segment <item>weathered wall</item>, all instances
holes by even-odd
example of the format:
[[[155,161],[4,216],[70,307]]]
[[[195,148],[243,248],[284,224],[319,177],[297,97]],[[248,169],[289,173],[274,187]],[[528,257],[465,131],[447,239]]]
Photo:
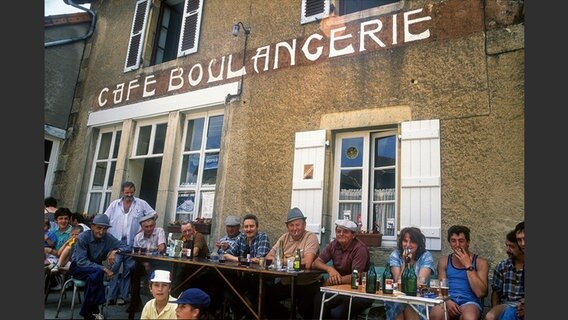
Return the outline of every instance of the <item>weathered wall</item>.
[[[319,129],[328,115],[344,112],[360,112],[377,124],[389,109],[408,110],[412,120],[441,119],[442,214],[443,248],[435,256],[446,252],[445,230],[453,224],[464,224],[472,228],[472,250],[489,258],[493,265],[505,256],[502,244],[507,231],[524,217],[524,14],[518,1],[449,0],[445,1],[407,1],[404,11],[422,7],[432,18],[430,39],[348,56],[328,59],[309,64],[305,63],[257,74],[248,69],[241,98],[226,105],[222,158],[217,183],[218,189],[212,239],[224,232],[223,219],[230,214],[256,213],[260,220],[260,230],[268,232],[273,240],[285,231],[284,221],[290,204],[294,132]],[[80,95],[80,113],[75,124],[76,134],[63,152],[68,159],[67,175],[62,180],[68,183],[64,192],[71,199],[78,199],[82,189],[79,181],[84,171],[88,112],[98,110],[96,99],[100,89],[150,74],[166,74],[176,66],[189,67],[193,64],[233,53],[238,62],[244,36],[231,37],[231,24],[240,21],[252,28],[248,44],[250,58],[255,48],[309,35],[320,30],[317,23],[299,25],[300,1],[282,2],[255,0],[234,2],[206,1],[198,54],[124,74],[123,68],[133,9],[117,0],[108,0],[92,4],[99,18],[88,56],[88,66]],[[331,207],[327,199],[325,207]]]

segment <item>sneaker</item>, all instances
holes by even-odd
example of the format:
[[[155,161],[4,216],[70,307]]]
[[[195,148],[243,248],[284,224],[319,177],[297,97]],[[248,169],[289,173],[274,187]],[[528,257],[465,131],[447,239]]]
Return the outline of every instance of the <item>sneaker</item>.
[[[51,268],[50,272],[53,273],[57,273],[59,270],[58,264],[57,266],[56,264]]]
[[[104,319],[104,317],[102,313],[96,313],[98,314],[93,314],[93,319],[97,320],[101,319],[102,320]]]
[[[116,300],[117,305],[123,305],[127,304],[127,301],[123,300],[125,299],[119,298]]]

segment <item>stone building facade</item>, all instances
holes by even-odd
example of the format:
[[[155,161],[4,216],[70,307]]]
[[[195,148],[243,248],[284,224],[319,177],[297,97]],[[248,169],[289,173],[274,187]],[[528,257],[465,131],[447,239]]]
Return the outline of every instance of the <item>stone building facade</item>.
[[[255,213],[272,241],[285,231],[284,221],[289,207],[299,206],[308,217],[309,229],[317,232],[323,245],[334,236],[333,220],[350,218],[368,232],[379,230],[383,235],[381,248],[372,248],[377,265],[384,265],[384,256],[393,249],[398,231],[405,226],[419,226],[427,236],[428,247],[436,256],[449,252],[445,232],[454,223],[472,228],[472,249],[495,264],[506,256],[503,245],[505,234],[524,218],[524,1],[468,0],[422,0],[378,1],[372,8],[350,7],[344,0],[299,1],[209,1],[205,0],[153,1],[94,0],[89,2],[97,17],[95,32],[87,42],[73,108],[76,113],[66,130],[72,130],[59,155],[61,172],[55,183],[62,205],[91,214],[101,213],[112,199],[119,197],[121,181],[132,180],[137,184],[137,193],[160,212],[159,223],[166,227],[177,220],[202,218],[211,223],[210,247],[224,231],[223,220],[229,214]]]

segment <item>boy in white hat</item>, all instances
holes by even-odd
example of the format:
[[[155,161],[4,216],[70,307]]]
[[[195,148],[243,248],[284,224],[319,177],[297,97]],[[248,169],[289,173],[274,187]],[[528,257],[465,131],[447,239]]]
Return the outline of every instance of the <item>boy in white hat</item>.
[[[151,275],[149,287],[152,294],[153,298],[147,302],[143,308],[140,319],[176,319],[176,310],[177,304],[169,301],[176,300],[170,294],[171,285],[170,272],[165,270],[154,270]]]

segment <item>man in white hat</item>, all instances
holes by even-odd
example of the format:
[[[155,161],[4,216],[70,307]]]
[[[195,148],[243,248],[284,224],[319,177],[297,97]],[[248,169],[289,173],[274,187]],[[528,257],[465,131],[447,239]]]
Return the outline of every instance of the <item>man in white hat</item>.
[[[297,249],[300,248],[302,269],[311,269],[313,263],[319,252],[319,243],[315,233],[306,230],[306,218],[298,207],[294,207],[288,211],[287,219],[285,221],[287,232],[280,236],[265,258],[273,261],[277,248],[282,244],[285,258],[294,258]],[[301,277],[296,280],[294,289],[295,295],[295,303],[302,318],[307,319],[312,317],[313,313],[313,307],[312,298],[320,292],[320,274],[314,274],[309,277]],[[279,302],[290,298],[290,278],[284,277],[278,282],[273,285],[267,286],[267,296],[271,298],[265,301],[268,318],[279,318],[291,311]]]
[[[99,305],[105,304],[105,289],[103,283],[104,276],[113,279],[114,273],[110,268],[114,263],[118,253],[122,251],[128,252],[129,247],[111,234],[107,233],[110,223],[108,216],[104,215],[97,215],[93,220],[90,231],[80,233],[77,238],[71,260],[71,264],[69,268],[69,273],[75,278],[81,280],[86,281],[86,285],[83,302],[81,306],[80,315],[87,319],[102,319],[99,309]],[[102,263],[106,260],[108,263],[108,267]]]
[[[149,288],[153,298],[146,303],[143,308],[140,319],[176,319],[176,310],[177,304],[170,301],[176,301],[170,294],[171,286],[171,276],[169,271],[163,270],[154,270],[151,275],[150,278]]]
[[[356,269],[360,272],[366,272],[369,266],[370,258],[368,247],[363,242],[356,238],[357,226],[353,221],[345,219],[335,220],[335,228],[336,238],[330,242],[316,259],[311,267],[328,272],[328,278],[323,285],[335,285],[339,284],[350,283],[352,271]],[[349,311],[350,297],[339,295],[327,302],[326,302],[323,315],[323,319],[346,319]],[[351,314],[355,316],[374,302],[370,299],[358,298],[354,297],[351,303]],[[314,305],[315,305],[313,318],[319,318],[322,297],[320,292],[315,296]],[[333,265],[326,265],[331,260]]]

